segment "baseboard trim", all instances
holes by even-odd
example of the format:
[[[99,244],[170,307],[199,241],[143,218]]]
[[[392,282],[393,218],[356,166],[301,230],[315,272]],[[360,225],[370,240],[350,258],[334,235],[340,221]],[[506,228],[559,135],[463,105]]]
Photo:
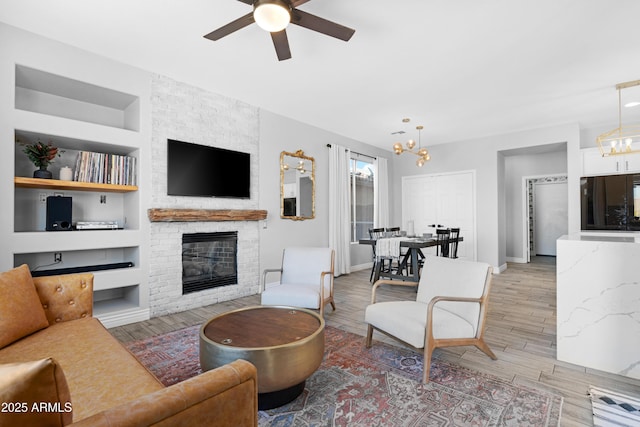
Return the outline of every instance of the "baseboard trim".
[[[106,329],[143,321],[150,319],[150,308],[144,308],[142,309],[135,309],[112,313],[108,313],[100,315],[94,315],[94,317],[98,318]]]
[[[521,263],[525,264],[527,263],[526,259],[522,258],[512,257],[507,257],[506,261],[508,262],[517,263]]]
[[[506,263],[499,266],[493,266],[493,273],[496,274],[500,274],[506,270],[507,269],[507,265]]]
[[[357,265],[353,265],[351,266],[351,270],[352,272],[370,269],[373,267],[373,263],[371,262],[362,264]]]

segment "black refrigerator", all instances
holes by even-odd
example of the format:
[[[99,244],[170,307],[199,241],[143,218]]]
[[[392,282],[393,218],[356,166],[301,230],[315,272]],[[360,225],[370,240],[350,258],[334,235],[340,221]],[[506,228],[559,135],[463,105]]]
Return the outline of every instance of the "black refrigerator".
[[[613,175],[581,178],[581,230],[640,230],[640,174],[628,174],[626,175]]]

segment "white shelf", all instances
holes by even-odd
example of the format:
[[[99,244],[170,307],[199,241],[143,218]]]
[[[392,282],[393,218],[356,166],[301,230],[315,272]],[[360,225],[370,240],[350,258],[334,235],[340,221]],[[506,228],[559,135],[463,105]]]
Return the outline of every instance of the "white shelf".
[[[57,252],[128,247],[138,246],[141,238],[141,232],[137,230],[92,230],[90,231],[67,231],[49,232],[45,231],[31,232],[19,232],[13,233],[12,240],[13,253],[26,253]]]
[[[62,146],[73,147],[78,150],[111,152],[115,154],[125,154],[139,147],[140,143],[140,134],[134,131],[109,127],[105,126],[25,111],[14,110],[14,125],[17,135],[28,134],[45,139],[49,137],[54,138]]]

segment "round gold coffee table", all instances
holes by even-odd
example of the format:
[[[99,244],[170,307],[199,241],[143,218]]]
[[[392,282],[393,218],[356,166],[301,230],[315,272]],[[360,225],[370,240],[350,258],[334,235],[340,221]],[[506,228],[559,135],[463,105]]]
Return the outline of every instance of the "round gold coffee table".
[[[305,380],[320,366],[324,353],[324,320],[315,312],[305,309],[283,306],[253,306],[224,313],[207,321],[200,329],[200,358],[201,366],[204,371],[213,369],[238,359],[247,360],[256,366],[258,374],[258,405],[261,410],[280,406],[293,400],[304,390]]]

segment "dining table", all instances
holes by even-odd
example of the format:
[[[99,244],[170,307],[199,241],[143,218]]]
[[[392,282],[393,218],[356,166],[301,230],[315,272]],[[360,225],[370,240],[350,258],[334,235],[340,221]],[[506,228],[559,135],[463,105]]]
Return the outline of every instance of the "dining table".
[[[419,260],[425,258],[422,249],[437,246],[439,243],[436,236],[432,237],[407,237],[400,240],[400,249],[405,248],[407,252],[399,256],[399,264],[395,274],[391,272],[385,273],[384,278],[419,282],[420,277]],[[382,276],[382,262],[375,262],[375,268],[372,281],[375,283]],[[372,246],[376,245],[378,239],[359,239],[358,243],[360,244]],[[448,244],[455,241],[460,242],[464,240],[461,235],[455,239],[449,238],[445,244]],[[408,274],[402,274],[405,270]]]

